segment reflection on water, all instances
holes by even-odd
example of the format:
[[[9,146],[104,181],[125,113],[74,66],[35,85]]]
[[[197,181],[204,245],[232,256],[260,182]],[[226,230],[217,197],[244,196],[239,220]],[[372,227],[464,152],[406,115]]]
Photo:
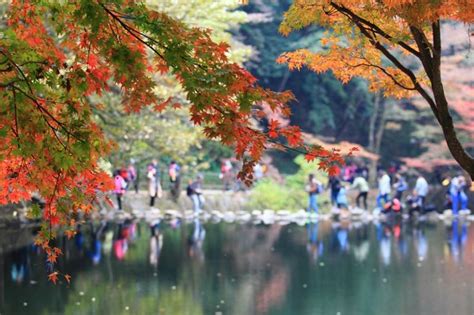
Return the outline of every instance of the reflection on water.
[[[121,222],[97,222],[81,225],[73,239],[59,238],[55,245],[61,248],[64,254],[58,267],[74,276],[70,286],[64,283],[55,286],[46,281],[46,275],[51,268],[42,252],[32,244],[0,255],[0,314],[147,314],[412,314],[470,314],[474,313],[473,245],[469,238],[471,228],[467,221],[457,219],[446,223],[412,222],[392,218],[384,222],[366,224],[358,222],[329,222],[309,223],[305,226],[290,225],[214,224],[195,220],[186,224],[179,221],[142,223],[128,220]]]

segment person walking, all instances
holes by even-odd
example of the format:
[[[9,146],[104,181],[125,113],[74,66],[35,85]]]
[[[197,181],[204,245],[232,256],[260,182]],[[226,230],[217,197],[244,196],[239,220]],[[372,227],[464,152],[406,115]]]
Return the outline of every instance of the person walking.
[[[341,185],[340,190],[339,188],[338,194],[336,198],[336,202],[337,208],[342,209],[347,209],[348,207],[347,190],[345,185]]]
[[[467,184],[465,178],[460,174],[454,177],[451,181],[449,191],[451,199],[452,209],[453,214],[456,215],[458,211],[467,208],[468,200],[467,196],[464,190],[466,189]]]
[[[195,182],[191,180],[187,188],[187,196],[191,199],[193,206],[193,210],[195,215],[199,214],[201,212],[204,201],[204,199],[202,195],[202,190],[203,176],[199,174],[196,178]]]
[[[361,173],[358,173],[354,180],[352,185],[351,188],[353,189],[357,189],[359,193],[358,194],[356,198],[356,204],[359,209],[360,207],[360,199],[362,199],[363,205],[365,210],[367,210],[368,206],[367,205],[367,200],[369,189],[369,185],[365,177],[363,177]]]
[[[127,170],[128,170],[129,187],[133,187],[135,193],[138,193],[138,176],[137,171],[135,165],[135,160],[133,159],[131,159]]]
[[[157,159],[153,159],[152,163],[147,166],[147,176],[149,183],[148,183],[150,199],[150,207],[154,207],[156,198],[161,198],[162,194],[162,191],[160,181],[160,173]]]
[[[422,210],[425,204],[425,200],[429,190],[429,186],[427,180],[421,175],[419,175],[416,181],[415,187],[413,193],[418,199],[419,205]]]
[[[176,203],[178,199],[180,194],[180,185],[181,179],[180,172],[181,168],[180,167],[175,161],[171,161],[170,166],[169,164],[168,172],[170,183],[170,191],[172,198]]]
[[[399,173],[396,173],[394,176],[396,181],[395,182],[393,186],[395,190],[395,199],[397,199],[402,202],[403,194],[408,188],[408,185],[404,176]]]
[[[230,159],[226,159],[222,161],[221,166],[221,173],[219,176],[222,181],[223,185],[223,189],[226,191],[231,189],[232,187],[233,172],[232,171],[233,168],[232,163]]]
[[[122,197],[125,192],[125,191],[127,184],[123,177],[120,174],[120,170],[116,170],[114,173],[114,193],[116,196],[117,202],[117,206],[118,210],[122,211]]]
[[[384,204],[388,202],[390,198],[391,189],[390,178],[386,171],[381,170],[383,171],[380,171],[380,175],[378,181],[378,195],[376,199],[378,209],[382,209],[384,208]],[[382,203],[382,198],[384,201],[383,205]]]
[[[320,192],[321,186],[321,182],[317,181],[314,175],[315,174],[309,174],[307,184],[305,188],[309,196],[308,206],[307,210],[309,214],[312,210],[317,214],[318,213],[317,196]]]
[[[331,204],[333,205],[337,205],[337,198],[339,191],[341,187],[341,182],[338,176],[330,176],[329,179],[328,186],[330,189]]]

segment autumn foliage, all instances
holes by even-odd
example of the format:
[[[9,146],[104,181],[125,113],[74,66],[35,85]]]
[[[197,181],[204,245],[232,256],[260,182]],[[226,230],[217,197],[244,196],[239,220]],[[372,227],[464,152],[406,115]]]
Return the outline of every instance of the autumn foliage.
[[[287,102],[293,98],[290,92],[276,93],[259,87],[254,77],[240,66],[227,60],[228,44],[213,42],[207,30],[188,27],[164,14],[152,11],[139,1],[14,1],[10,3],[0,40],[0,158],[0,204],[16,203],[21,200],[29,200],[33,194],[41,195],[46,204],[42,213],[37,205],[32,207],[31,216],[42,216],[43,224],[36,243],[45,249],[50,263],[55,263],[60,251],[50,247],[49,240],[55,237],[56,227],[63,226],[69,238],[73,236],[78,212],[87,213],[93,209],[99,195],[112,189],[109,175],[98,169],[98,160],[115,148],[104,137],[91,115],[93,110],[100,110],[101,105],[91,103],[89,96],[99,95],[113,87],[120,88],[126,112],[138,112],[147,105],[159,111],[168,106],[180,107],[175,99],[159,99],[153,91],[157,84],[153,77],[153,73],[170,73],[178,79],[191,105],[191,120],[197,125],[201,125],[208,137],[234,147],[237,157],[245,161],[240,177],[245,181],[251,181],[253,163],[259,160],[264,150],[270,147],[289,147],[307,153],[308,158],[321,157],[320,167],[335,172],[335,165],[343,162],[339,152],[304,145],[299,128],[292,126],[280,126],[272,121],[267,131],[257,130],[252,122],[266,117],[263,106],[269,106],[273,112],[286,116],[290,114]],[[56,282],[58,274],[55,270],[50,276],[51,281]],[[68,282],[70,277],[63,275]]]
[[[385,96],[399,98],[417,95],[423,98],[429,105],[444,134],[449,150],[456,161],[474,178],[474,158],[467,152],[457,136],[450,110],[452,106],[448,101],[442,79],[442,47],[441,24],[450,20],[467,23],[474,22],[474,5],[473,1],[457,0],[440,1],[420,0],[385,0],[381,1],[363,0],[296,0],[286,13],[279,30],[285,35],[313,24],[320,25],[326,29],[326,36],[320,40],[323,48],[317,52],[304,49],[285,53],[278,58],[278,62],[287,63],[290,69],[299,69],[304,66],[317,73],[330,71],[340,80],[345,83],[357,76],[367,80],[372,91],[382,90]]]

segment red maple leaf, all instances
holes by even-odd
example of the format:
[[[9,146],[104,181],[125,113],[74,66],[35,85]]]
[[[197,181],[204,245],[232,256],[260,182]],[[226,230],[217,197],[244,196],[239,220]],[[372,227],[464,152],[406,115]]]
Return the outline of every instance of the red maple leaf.
[[[280,124],[277,120],[271,119],[269,123],[268,129],[269,128],[268,134],[270,138],[277,138],[278,136],[277,128],[278,129],[280,125]]]

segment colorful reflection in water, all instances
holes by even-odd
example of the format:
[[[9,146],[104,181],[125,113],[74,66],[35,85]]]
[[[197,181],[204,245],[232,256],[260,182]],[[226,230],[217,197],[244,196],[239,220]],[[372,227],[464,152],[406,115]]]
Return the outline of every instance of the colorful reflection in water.
[[[21,246],[0,254],[0,314],[274,314],[472,314],[474,310],[474,245],[470,238],[472,228],[467,221],[455,220],[448,222],[414,222],[392,219],[385,222],[370,223],[330,222],[309,223],[305,226],[289,225],[264,225],[191,222],[183,223],[179,221],[142,223],[132,221],[87,223],[79,228],[74,239],[59,238],[56,243],[65,252],[58,267],[74,276],[70,286],[64,283],[54,286],[46,281],[46,275],[51,268],[46,262],[44,253],[32,245]],[[33,231],[22,231],[31,239]]]

